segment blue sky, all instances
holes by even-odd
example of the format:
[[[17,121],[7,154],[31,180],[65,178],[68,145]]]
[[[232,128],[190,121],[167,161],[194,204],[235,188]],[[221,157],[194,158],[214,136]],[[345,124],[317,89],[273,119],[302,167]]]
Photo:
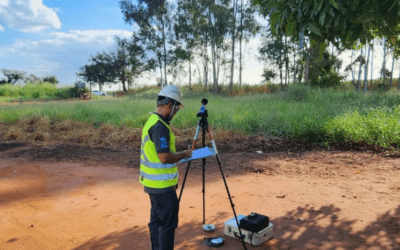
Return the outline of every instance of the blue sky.
[[[118,0],[63,0],[59,1],[45,0],[0,0],[0,68],[14,69],[26,71],[27,75],[32,74],[41,77],[51,74],[55,74],[60,81],[60,85],[72,85],[76,80],[76,73],[79,67],[87,63],[90,56],[104,50],[108,52],[114,45],[114,36],[129,38],[134,30],[132,26],[124,23]]]

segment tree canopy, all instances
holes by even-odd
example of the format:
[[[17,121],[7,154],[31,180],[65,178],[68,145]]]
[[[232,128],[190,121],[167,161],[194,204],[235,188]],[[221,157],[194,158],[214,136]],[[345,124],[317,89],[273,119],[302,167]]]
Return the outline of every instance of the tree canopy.
[[[56,85],[60,82],[59,81],[56,76],[52,75],[49,75],[43,78],[43,82],[48,82],[53,84]]]
[[[350,48],[360,41],[364,44],[372,40],[376,37],[386,37],[395,48],[397,55],[400,55],[400,1],[386,0],[353,0],[349,1],[329,0],[252,0],[254,4],[258,6],[261,14],[270,18],[271,29],[275,34],[283,33],[290,34],[293,38],[297,38],[302,34],[311,38],[310,39],[321,43],[327,40],[339,47],[340,43],[344,48]]]
[[[1,80],[0,84],[8,83],[14,85],[18,80],[22,80],[25,78],[26,72],[24,71],[8,69],[0,69],[0,70],[7,79],[8,80],[2,81]]]

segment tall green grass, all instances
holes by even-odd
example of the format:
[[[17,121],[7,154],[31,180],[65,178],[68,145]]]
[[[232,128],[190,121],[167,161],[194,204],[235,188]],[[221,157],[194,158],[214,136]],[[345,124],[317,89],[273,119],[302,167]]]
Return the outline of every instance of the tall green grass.
[[[62,99],[71,98],[76,94],[76,90],[70,87],[58,88],[53,84],[45,82],[43,83],[37,83],[27,84],[23,86],[14,86],[10,84],[0,85],[0,101],[10,101],[18,99],[28,100],[31,99],[55,99],[57,98]]]
[[[193,93],[191,97],[184,91],[184,100],[185,108],[179,111],[172,123],[175,127],[182,128],[195,127],[198,121],[197,113],[201,105],[201,99],[205,97],[210,101],[207,107],[209,114],[209,123],[214,127],[236,131],[243,131],[250,135],[260,134],[297,139],[305,139],[312,142],[345,141],[361,142],[386,147],[392,144],[400,145],[400,125],[398,120],[400,113],[400,94],[395,90],[384,93],[368,93],[349,91],[342,92],[333,90],[315,89],[295,85],[290,87],[285,91],[272,94],[256,94],[249,96],[223,97],[207,93]],[[90,123],[98,126],[102,123],[108,123],[120,126],[141,127],[145,124],[151,111],[155,111],[157,90],[148,90],[150,91],[124,98],[108,100],[98,100],[82,103],[76,103],[60,102],[0,108],[0,122],[15,123],[22,117],[37,116],[45,116],[54,121],[67,119]]]

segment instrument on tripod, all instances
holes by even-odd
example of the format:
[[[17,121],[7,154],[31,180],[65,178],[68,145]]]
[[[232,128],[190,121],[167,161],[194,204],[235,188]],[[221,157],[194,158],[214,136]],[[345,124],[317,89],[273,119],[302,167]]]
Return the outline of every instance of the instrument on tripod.
[[[200,117],[197,127],[193,142],[191,147],[194,151],[200,130],[202,128],[202,147],[205,148],[205,135],[207,131],[209,134],[213,149],[213,152],[215,156],[223,179],[229,200],[233,211],[234,217],[238,226],[239,232],[239,236],[243,244],[244,249],[247,250],[244,239],[236,213],[234,206],[235,206],[232,200],[221,164],[216,146],[211,129],[208,123],[208,112],[206,108],[208,101],[206,98],[201,100],[202,105],[199,112],[198,111],[197,117]],[[202,158],[202,179],[203,207],[203,226],[205,223],[205,172],[206,158]],[[180,192],[179,197],[179,203],[181,199],[185,185],[191,162],[190,160],[186,169],[184,178]]]

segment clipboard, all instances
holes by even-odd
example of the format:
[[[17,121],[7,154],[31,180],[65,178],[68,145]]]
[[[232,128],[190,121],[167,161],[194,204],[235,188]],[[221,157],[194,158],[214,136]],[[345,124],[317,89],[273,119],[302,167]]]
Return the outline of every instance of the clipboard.
[[[192,156],[189,158],[183,159],[178,162],[182,163],[198,159],[200,159],[215,155],[215,150],[209,147],[205,147],[203,148],[197,149],[192,152]]]

